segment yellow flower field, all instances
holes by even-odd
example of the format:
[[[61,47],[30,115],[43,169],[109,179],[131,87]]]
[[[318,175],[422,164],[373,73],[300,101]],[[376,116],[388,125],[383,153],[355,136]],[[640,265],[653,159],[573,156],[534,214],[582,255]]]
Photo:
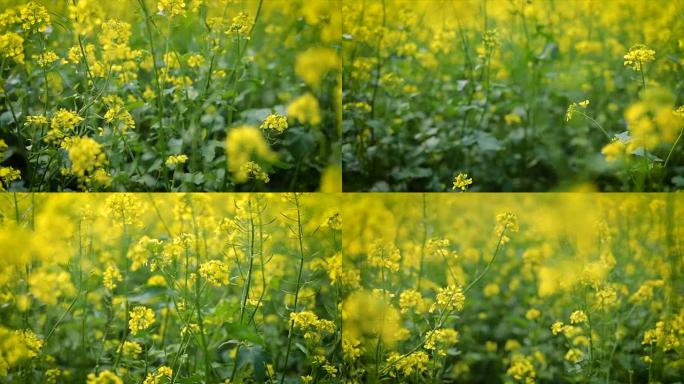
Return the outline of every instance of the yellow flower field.
[[[342,269],[339,215],[335,195],[227,194],[201,195],[161,194],[6,194],[0,197],[0,382],[117,384],[122,383],[168,383],[313,382],[339,382],[341,316],[337,307],[339,279]]]
[[[677,0],[562,0],[379,0],[375,1],[345,0],[342,10],[343,25],[344,129],[342,149],[346,191],[446,191],[459,172],[473,177],[472,191],[532,191],[573,190],[579,185],[602,191],[671,191],[684,187],[684,101],[681,90],[684,59],[684,2]]]
[[[342,200],[344,268],[342,308],[342,373],[350,383],[396,382],[401,383],[671,383],[680,381],[684,370],[684,195],[514,194],[477,195],[417,194],[348,194]]]
[[[202,0],[44,1],[0,0],[0,190],[59,191],[244,191],[265,190],[290,191],[341,190],[339,141],[341,129],[339,34],[341,26],[340,8],[335,0],[290,1],[280,0]]]

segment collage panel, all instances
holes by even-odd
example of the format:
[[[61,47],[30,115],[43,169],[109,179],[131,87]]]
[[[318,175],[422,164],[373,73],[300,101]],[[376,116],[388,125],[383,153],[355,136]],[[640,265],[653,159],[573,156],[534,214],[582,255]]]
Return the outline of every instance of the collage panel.
[[[349,383],[673,383],[681,381],[684,316],[684,196],[673,194],[349,194],[341,200],[343,229],[342,324],[343,363],[341,371]]]
[[[684,56],[682,1],[644,1],[627,0],[593,1],[464,0],[452,1],[426,0],[349,0],[343,4],[343,90],[344,129],[342,146],[344,191],[408,192],[464,190],[487,192],[534,192],[588,190],[592,191],[663,192],[682,189],[684,185],[684,101],[682,95],[682,64]]]
[[[340,141],[341,137],[340,6],[336,0],[204,0],[44,1],[2,0],[0,12],[0,71],[2,75],[0,113],[0,189],[15,191],[283,191],[341,191]]]
[[[65,193],[31,194],[0,194],[0,238],[2,261],[0,265],[0,383],[86,383],[90,384],[157,383],[342,383],[339,372],[341,317],[338,310],[336,280],[341,268],[341,232],[336,194],[69,194]]]
[[[148,384],[517,383],[681,383],[684,373],[684,196],[679,193],[684,185],[684,0],[120,0],[0,0],[0,383]]]

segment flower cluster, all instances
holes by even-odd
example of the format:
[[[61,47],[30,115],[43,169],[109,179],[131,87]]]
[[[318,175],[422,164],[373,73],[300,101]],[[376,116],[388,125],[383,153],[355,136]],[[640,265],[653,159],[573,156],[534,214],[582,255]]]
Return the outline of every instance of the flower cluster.
[[[631,47],[628,53],[624,55],[624,66],[628,66],[637,71],[643,71],[643,65],[647,63],[655,60],[655,51],[650,49],[642,44],[638,44]]]
[[[137,306],[132,309],[129,313],[129,328],[132,335],[135,335],[147,329],[154,323],[155,319],[155,315],[152,309],[142,306]]]
[[[223,285],[227,285],[229,281],[228,268],[226,264],[219,260],[210,260],[200,265],[199,271],[200,275],[215,287],[219,287]]]

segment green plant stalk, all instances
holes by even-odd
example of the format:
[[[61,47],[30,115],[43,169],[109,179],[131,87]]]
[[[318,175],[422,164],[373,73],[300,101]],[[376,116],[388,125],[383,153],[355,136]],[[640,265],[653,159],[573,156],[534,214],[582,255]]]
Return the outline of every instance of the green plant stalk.
[[[294,199],[297,211],[297,219],[298,237],[299,253],[300,257],[298,271],[293,308],[293,312],[297,312],[297,307],[301,282],[304,260],[303,237],[303,232],[301,220],[301,210],[299,201],[299,197],[296,192],[294,195]],[[283,384],[285,379],[285,373],[290,353],[293,335],[294,320],[290,320],[288,335],[288,339],[282,374],[280,384]]]
[[[382,46],[382,42],[384,38],[384,32],[386,25],[386,4],[385,0],[382,0],[382,13],[383,13],[381,30],[382,32],[378,39],[376,50],[376,59],[377,61],[375,75],[372,92],[371,103],[371,118],[375,117],[375,106],[379,85],[380,76],[382,68],[381,52]],[[371,143],[374,144],[375,142],[375,135],[374,130],[371,130]]]
[[[586,313],[587,317],[587,322],[589,330],[588,329],[589,349],[588,348],[589,356],[589,361],[587,374],[587,378],[590,378],[592,373],[594,358],[593,333],[592,319],[591,314],[589,310],[586,298],[587,294],[587,289],[586,286],[583,293],[584,309]]]
[[[201,253],[199,247],[199,235],[195,212],[193,204],[191,202],[191,208],[192,220],[195,238],[194,246],[195,244],[196,268],[195,291],[195,299],[196,311],[198,319],[198,324],[200,332],[200,339],[203,352],[205,368],[205,378],[209,383],[213,377],[213,370],[211,364],[205,333],[204,321],[201,310],[201,303],[200,296],[201,298],[200,273],[200,259]]]
[[[257,218],[258,222],[257,225],[259,229],[259,236],[258,251],[260,263],[261,279],[261,292],[257,304],[251,314],[247,324],[249,324],[253,322],[260,305],[267,290],[266,278],[265,273],[265,264],[266,264],[263,253],[263,248],[264,240],[262,215],[263,211],[261,205],[258,195],[256,199]]]
[[[121,221],[122,227],[122,232],[120,244],[120,254],[125,262],[125,267],[122,274],[122,290],[121,294],[124,299],[124,311],[125,311],[123,332],[120,343],[116,359],[114,365],[115,370],[118,366],[123,350],[123,346],[128,336],[129,311],[128,292],[128,284],[127,273],[129,269],[129,260],[127,256],[128,239],[127,238],[127,230],[125,220],[125,213],[122,209],[122,217]]]
[[[418,281],[417,286],[420,292],[423,273],[424,265],[425,247],[426,249],[427,235],[428,230],[427,227],[426,198],[425,191],[422,194],[422,221],[423,233],[421,247],[419,269]]]
[[[671,148],[663,164],[663,167],[666,168],[672,155],[674,151],[674,150],[678,144],[684,133],[684,127],[680,132],[677,138]]]
[[[474,285],[482,279],[487,272],[494,261],[501,247],[503,238],[508,227],[507,224],[502,231],[497,244],[494,254],[485,268],[478,276],[478,277],[465,288],[462,293],[465,295],[467,291],[471,289]],[[420,343],[410,350],[408,353],[404,354],[396,360],[384,367],[381,372],[382,374],[386,374],[390,368],[398,362],[409,356],[418,350],[427,342],[427,338],[423,337]],[[449,316],[451,311],[444,311],[440,316],[438,320],[430,330],[433,331],[441,327],[443,321]],[[450,298],[450,303],[453,298]],[[428,334],[429,332],[424,333]]]
[[[613,139],[612,138],[608,132],[594,119],[589,116],[583,112],[579,110],[575,110],[577,111],[575,112],[580,114],[591,122],[599,128],[604,134],[607,138],[609,140]]]
[[[159,132],[160,136],[159,143],[159,149],[163,158],[166,157],[166,142],[164,128],[163,124],[164,108],[162,97],[161,85],[158,66],[156,60],[156,50],[152,34],[152,30],[150,20],[150,15],[144,0],[138,0],[145,17],[146,30],[153,62],[153,66],[157,95],[157,108],[159,124]]]
[[[242,326],[243,321],[250,288],[252,279],[254,259],[255,231],[255,227],[252,206],[252,201],[250,197],[248,204],[250,216],[249,255],[249,263],[246,283],[243,289],[240,311],[240,316],[239,321]],[[236,348],[235,361],[230,379],[231,383],[234,379],[237,371],[239,352],[240,352],[241,344],[239,343]]]

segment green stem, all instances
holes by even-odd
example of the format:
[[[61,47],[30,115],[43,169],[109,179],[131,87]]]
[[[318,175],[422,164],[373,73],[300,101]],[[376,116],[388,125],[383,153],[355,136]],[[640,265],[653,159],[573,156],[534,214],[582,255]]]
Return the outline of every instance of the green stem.
[[[663,162],[663,167],[666,168],[672,155],[674,151],[674,150],[682,137],[684,133],[684,127],[680,132],[676,140],[672,146],[664,163]]]
[[[297,308],[304,261],[303,236],[303,232],[301,220],[301,212],[298,194],[294,193],[294,200],[297,212],[297,217],[298,239],[300,257],[299,264],[293,308],[293,312],[297,312]],[[290,320],[290,324],[288,334],[288,340],[280,384],[283,384],[285,379],[285,370],[286,370],[291,348],[294,324],[294,320]]]

